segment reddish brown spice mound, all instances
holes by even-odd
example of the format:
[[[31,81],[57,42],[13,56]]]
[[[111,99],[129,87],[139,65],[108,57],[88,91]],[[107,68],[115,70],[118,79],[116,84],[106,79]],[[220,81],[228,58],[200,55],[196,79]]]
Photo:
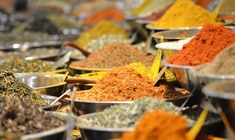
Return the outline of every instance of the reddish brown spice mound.
[[[118,67],[114,68],[108,72],[98,81],[96,83],[89,91],[89,92],[78,94],[77,93],[75,99],[81,100],[96,101],[130,101],[144,97],[151,97],[159,99],[174,98],[180,97],[185,95],[166,84],[167,83],[161,82],[160,81],[159,86],[155,87],[154,86],[154,81],[149,78],[150,77],[144,76],[143,76],[137,72],[137,71],[132,68],[124,66],[122,67]]]
[[[186,44],[183,47],[178,53],[171,57],[167,59],[167,62],[172,64],[188,66],[193,66],[202,64],[210,62],[215,58],[215,56],[227,47],[234,43],[235,43],[235,34],[230,28],[226,28],[226,27],[220,24],[213,24],[207,23],[209,24],[204,24],[203,28]]]
[[[121,140],[186,140],[187,138],[186,134],[187,132],[187,123],[186,119],[182,116],[178,115],[174,113],[170,113],[165,111],[160,110],[157,110],[147,113],[141,118],[134,131],[126,132],[122,136]]]

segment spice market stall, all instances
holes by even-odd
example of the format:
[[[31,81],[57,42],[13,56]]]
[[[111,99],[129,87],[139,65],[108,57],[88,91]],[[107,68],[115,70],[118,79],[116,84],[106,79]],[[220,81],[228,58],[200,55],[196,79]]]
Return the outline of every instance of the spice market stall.
[[[111,2],[106,0],[86,1],[77,2],[72,0],[64,2],[51,0],[52,1],[29,3],[29,9],[21,13],[9,12],[9,28],[0,34],[0,47],[1,51],[0,74],[2,88],[0,88],[0,104],[2,109],[0,113],[1,118],[0,135],[8,136],[12,134],[23,139],[45,138],[50,139],[68,139],[79,140],[84,139],[88,140],[99,139],[148,139],[196,139],[216,137],[228,138],[224,133],[227,128],[222,121],[219,110],[213,106],[207,107],[207,100],[202,94],[202,81],[207,83],[195,75],[194,66],[197,70],[212,63],[212,70],[222,67],[227,69],[223,64],[232,65],[232,49],[224,52],[230,45],[235,44],[234,31],[226,27],[222,20],[217,20],[218,14],[215,7],[209,8],[201,3],[188,0],[171,0],[163,1],[143,0],[138,2],[117,0]],[[154,33],[163,30],[183,30],[181,35],[189,40],[175,53],[170,55],[152,45],[164,42],[168,44],[170,40],[160,35],[158,41],[150,43]],[[197,30],[193,35],[183,32],[185,28],[189,29],[196,28]],[[54,94],[50,89],[56,80],[56,86],[61,84],[62,88],[57,88]],[[41,133],[41,131],[52,132],[53,138]],[[58,106],[52,107],[51,102],[59,99]],[[195,126],[199,128],[197,132],[191,132]],[[42,91],[37,89],[40,84],[44,86]],[[231,56],[231,60],[223,57],[227,55]],[[180,125],[166,125],[174,122]],[[136,24],[143,24],[140,29]],[[48,113],[55,117],[49,118]],[[19,19],[19,15],[26,17]],[[45,96],[52,97],[48,100]],[[149,22],[139,23],[145,20]],[[208,75],[213,72],[207,71]],[[223,50],[224,54],[219,55]],[[197,124],[198,119],[201,125]],[[155,133],[155,129],[160,132]]]

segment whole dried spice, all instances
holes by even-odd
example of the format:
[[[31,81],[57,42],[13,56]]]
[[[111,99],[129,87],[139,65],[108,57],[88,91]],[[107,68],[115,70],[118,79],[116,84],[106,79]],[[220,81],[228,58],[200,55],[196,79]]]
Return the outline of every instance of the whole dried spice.
[[[19,56],[12,56],[7,59],[2,63],[0,63],[1,70],[2,69],[9,70],[15,73],[34,72],[46,72],[51,70],[51,64],[45,61],[41,60],[26,60],[23,58]]]
[[[150,67],[151,66],[154,59],[154,56],[152,55],[148,55],[143,52],[137,48],[131,45],[119,42],[114,42],[108,44],[102,48],[92,53],[85,59],[81,61],[75,61],[70,64],[70,66],[76,67],[93,68],[104,68],[106,69],[121,66],[128,65],[133,62],[139,62],[143,64],[148,67]]]
[[[172,99],[177,97],[188,96],[188,94],[182,94],[181,92],[177,91],[173,88],[169,88],[169,86],[163,85],[166,83],[161,82],[160,81],[159,86],[154,87],[154,81],[149,78],[150,77],[144,76],[139,73],[133,68],[131,68],[127,66],[123,66],[121,67],[116,67],[107,72],[101,79],[96,82],[96,83],[88,92],[76,94],[75,99],[79,100],[94,101],[131,101],[137,99],[139,99],[145,97],[151,97],[157,99]]]
[[[23,135],[28,134],[33,134],[46,131],[58,127],[62,126],[66,123],[64,121],[56,117],[46,113],[41,109],[37,107],[34,103],[26,101],[24,101],[18,98],[11,98],[0,96],[0,129],[1,131],[15,133],[19,133]]]
[[[40,95],[40,93],[36,90],[30,87],[22,82],[14,76],[12,72],[5,70],[0,70],[0,94],[1,96],[14,97],[20,98],[24,100],[30,101],[41,107],[49,105],[50,101],[48,100],[43,99]]]
[[[171,139],[178,140],[186,140],[187,138],[186,134],[187,132],[187,121],[184,117],[179,115],[175,113],[170,113],[165,111],[159,110],[155,110],[151,112],[148,112],[141,118],[134,131],[126,132],[122,136],[121,140],[159,140],[173,140]]]
[[[209,24],[204,24],[201,30],[187,43],[183,46],[182,50],[181,50],[176,54],[167,59],[167,62],[172,64],[190,66],[194,66],[202,64],[211,62],[215,57],[219,53],[226,48],[234,43],[235,43],[235,34],[230,28],[226,28],[226,27],[220,24],[211,24],[207,23]]]
[[[198,73],[208,74],[223,75],[235,75],[235,70],[234,72],[235,66],[235,44],[233,44],[225,49],[216,56],[212,62],[208,63],[205,65],[201,65],[194,68],[193,67],[193,71],[196,71]]]

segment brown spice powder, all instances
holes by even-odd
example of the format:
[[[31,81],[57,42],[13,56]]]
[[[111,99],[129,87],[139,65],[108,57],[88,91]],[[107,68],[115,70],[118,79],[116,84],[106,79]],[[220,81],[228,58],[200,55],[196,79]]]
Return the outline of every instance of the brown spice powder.
[[[105,74],[102,78],[103,79],[98,80],[94,86],[88,92],[81,94],[76,94],[75,98],[79,100],[96,101],[130,101],[138,99],[144,97],[151,97],[159,99],[170,99],[182,96],[186,96],[180,92],[176,91],[176,90],[165,83],[160,81],[159,86],[155,87],[154,86],[154,81],[149,78],[150,77],[144,76],[143,76],[137,72],[137,71],[132,68],[125,66],[121,66],[123,67],[116,67],[111,70]]]
[[[128,65],[133,62],[139,62],[143,64],[148,67],[150,67],[151,66],[154,59],[154,56],[152,55],[147,55],[143,52],[137,48],[131,45],[119,42],[114,42],[108,44],[104,47],[89,55],[85,60],[79,61],[75,61],[70,64],[70,66],[75,67],[95,68],[111,68],[121,66]]]

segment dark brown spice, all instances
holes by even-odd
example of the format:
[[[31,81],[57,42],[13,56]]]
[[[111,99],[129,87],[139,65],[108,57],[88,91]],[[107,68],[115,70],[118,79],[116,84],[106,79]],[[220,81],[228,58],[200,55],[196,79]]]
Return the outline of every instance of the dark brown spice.
[[[38,107],[33,103],[28,101],[26,102],[18,98],[11,98],[0,96],[0,130],[5,131],[3,132],[19,133],[23,135],[26,134],[32,134],[49,130],[54,128],[59,127],[65,124],[65,122],[58,118],[49,114],[45,113],[42,109]]]

